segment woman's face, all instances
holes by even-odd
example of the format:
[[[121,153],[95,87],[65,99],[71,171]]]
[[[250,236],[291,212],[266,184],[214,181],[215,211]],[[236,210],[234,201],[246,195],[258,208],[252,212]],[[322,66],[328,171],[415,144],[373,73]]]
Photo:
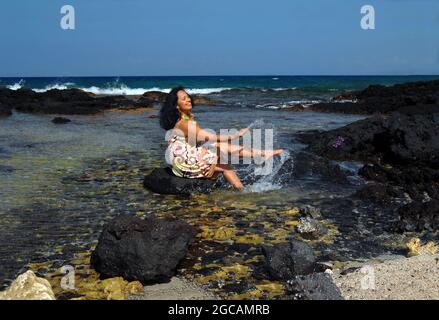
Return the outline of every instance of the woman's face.
[[[189,113],[192,109],[192,104],[191,100],[189,96],[184,90],[181,90],[177,92],[178,100],[177,105],[178,103],[178,109],[183,113]]]

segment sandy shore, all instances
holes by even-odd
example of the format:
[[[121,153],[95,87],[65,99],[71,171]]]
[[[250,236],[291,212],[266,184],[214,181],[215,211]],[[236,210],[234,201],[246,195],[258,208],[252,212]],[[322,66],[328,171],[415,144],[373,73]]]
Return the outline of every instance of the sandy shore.
[[[427,299],[439,299],[439,255],[424,255],[408,258],[403,258],[374,263],[370,263],[350,273],[343,275],[339,273],[332,274],[332,279],[341,292],[344,299],[358,299],[381,300],[385,299],[398,300],[414,299],[418,300]]]
[[[430,300],[439,299],[439,254],[437,255],[424,255],[408,258],[400,258],[382,261],[371,261],[361,266],[356,264],[354,272],[334,272],[331,276],[333,282],[340,292],[343,299],[352,300]],[[175,277],[168,283],[145,286],[145,294],[141,296],[131,296],[130,299],[141,300],[193,300],[220,299],[214,293],[184,278]]]
[[[215,300],[220,299],[211,292],[196,284],[185,279],[177,277],[173,277],[169,283],[158,284],[147,286],[145,286],[145,294],[142,296],[130,296],[129,299],[134,300]]]

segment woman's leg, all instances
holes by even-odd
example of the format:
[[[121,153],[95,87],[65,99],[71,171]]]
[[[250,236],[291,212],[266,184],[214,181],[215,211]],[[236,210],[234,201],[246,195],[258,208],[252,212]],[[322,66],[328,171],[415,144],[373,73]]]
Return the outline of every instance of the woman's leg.
[[[228,155],[227,154],[233,155],[237,155],[240,157],[262,157],[267,159],[275,155],[277,155],[283,153],[284,151],[283,149],[269,150],[264,150],[254,149],[246,150],[243,146],[228,144],[230,143],[216,143],[217,148],[220,154]]]
[[[230,165],[226,164],[222,164],[218,163],[215,168],[215,172],[222,172],[225,178],[234,188],[239,189],[243,189],[244,187],[242,183],[236,173]]]

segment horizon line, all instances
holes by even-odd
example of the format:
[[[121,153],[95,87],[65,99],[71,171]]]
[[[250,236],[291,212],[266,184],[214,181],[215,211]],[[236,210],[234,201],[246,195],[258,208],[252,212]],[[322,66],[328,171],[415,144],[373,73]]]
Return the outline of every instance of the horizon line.
[[[112,77],[116,78],[135,77],[149,77],[153,78],[168,77],[176,77],[174,78],[183,77],[407,77],[414,76],[412,77],[421,76],[439,76],[439,74],[310,74],[306,75],[302,74],[292,75],[294,74],[289,75],[269,74],[242,74],[240,75],[80,75],[82,76],[74,75],[43,76],[0,76],[0,79],[7,78],[107,78]]]

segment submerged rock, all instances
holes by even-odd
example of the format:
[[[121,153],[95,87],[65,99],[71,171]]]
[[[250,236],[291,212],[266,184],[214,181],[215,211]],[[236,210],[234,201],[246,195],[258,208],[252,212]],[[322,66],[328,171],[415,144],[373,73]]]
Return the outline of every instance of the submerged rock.
[[[297,275],[304,275],[313,273],[316,265],[316,258],[311,247],[307,244],[293,239],[288,243],[277,244],[271,247],[263,246],[263,251],[265,258],[265,266],[271,277],[277,280],[288,280]]]
[[[402,197],[402,193],[395,188],[389,185],[375,183],[367,185],[354,193],[353,197],[359,199],[377,204],[384,207],[390,205],[393,199],[397,197]]]
[[[11,108],[8,108],[0,104],[0,118],[5,117],[11,116],[12,114],[11,110],[9,109]]]
[[[299,223],[296,228],[298,233],[305,239],[317,239],[324,235],[328,232],[327,228],[320,223],[316,220],[310,217],[303,217],[305,218],[300,218]]]
[[[175,176],[170,168],[157,168],[145,177],[143,183],[144,187],[156,193],[163,194],[180,194],[189,195],[195,193],[208,193],[213,190],[216,184],[216,180],[204,179],[197,179],[183,178]]]
[[[33,271],[30,270],[18,276],[17,279],[13,281],[9,288],[4,291],[0,292],[0,300],[55,300],[55,296],[52,290],[50,283],[45,279],[37,277]]]
[[[121,276],[126,280],[133,281],[137,280],[144,284],[168,281],[176,272],[177,265],[185,256],[189,246],[192,242],[196,232],[194,228],[185,222],[178,220],[174,221],[160,220],[152,217],[145,220],[129,215],[123,215],[114,219],[104,227],[97,246],[91,257],[91,266],[105,278]]]
[[[305,111],[305,107],[301,104],[295,104],[279,109],[282,111],[298,112],[302,112]]]
[[[292,158],[285,161],[273,179],[273,183],[275,183],[286,186],[288,185],[295,184],[297,179],[305,178],[311,176],[317,176],[323,180],[342,185],[351,185],[349,178],[352,174],[351,172],[343,169],[337,164],[334,163],[327,159],[308,152],[299,152],[294,154]]]
[[[87,283],[87,291],[82,295],[75,297],[69,298],[72,300],[126,300],[133,296],[139,296],[144,294],[144,288],[142,284],[138,281],[129,282],[125,280],[121,277],[116,277],[114,278],[108,278],[104,280],[99,280],[96,284]],[[59,295],[57,299],[60,299]]]
[[[300,215],[304,216],[305,217],[310,217],[315,219],[320,218],[321,218],[321,212],[319,208],[309,205],[304,205],[300,207],[299,211]]]
[[[67,118],[61,117],[56,117],[50,121],[55,124],[63,124],[71,122],[71,120]]]
[[[16,171],[14,170],[16,169],[11,166],[0,165],[0,173],[10,173]]]

